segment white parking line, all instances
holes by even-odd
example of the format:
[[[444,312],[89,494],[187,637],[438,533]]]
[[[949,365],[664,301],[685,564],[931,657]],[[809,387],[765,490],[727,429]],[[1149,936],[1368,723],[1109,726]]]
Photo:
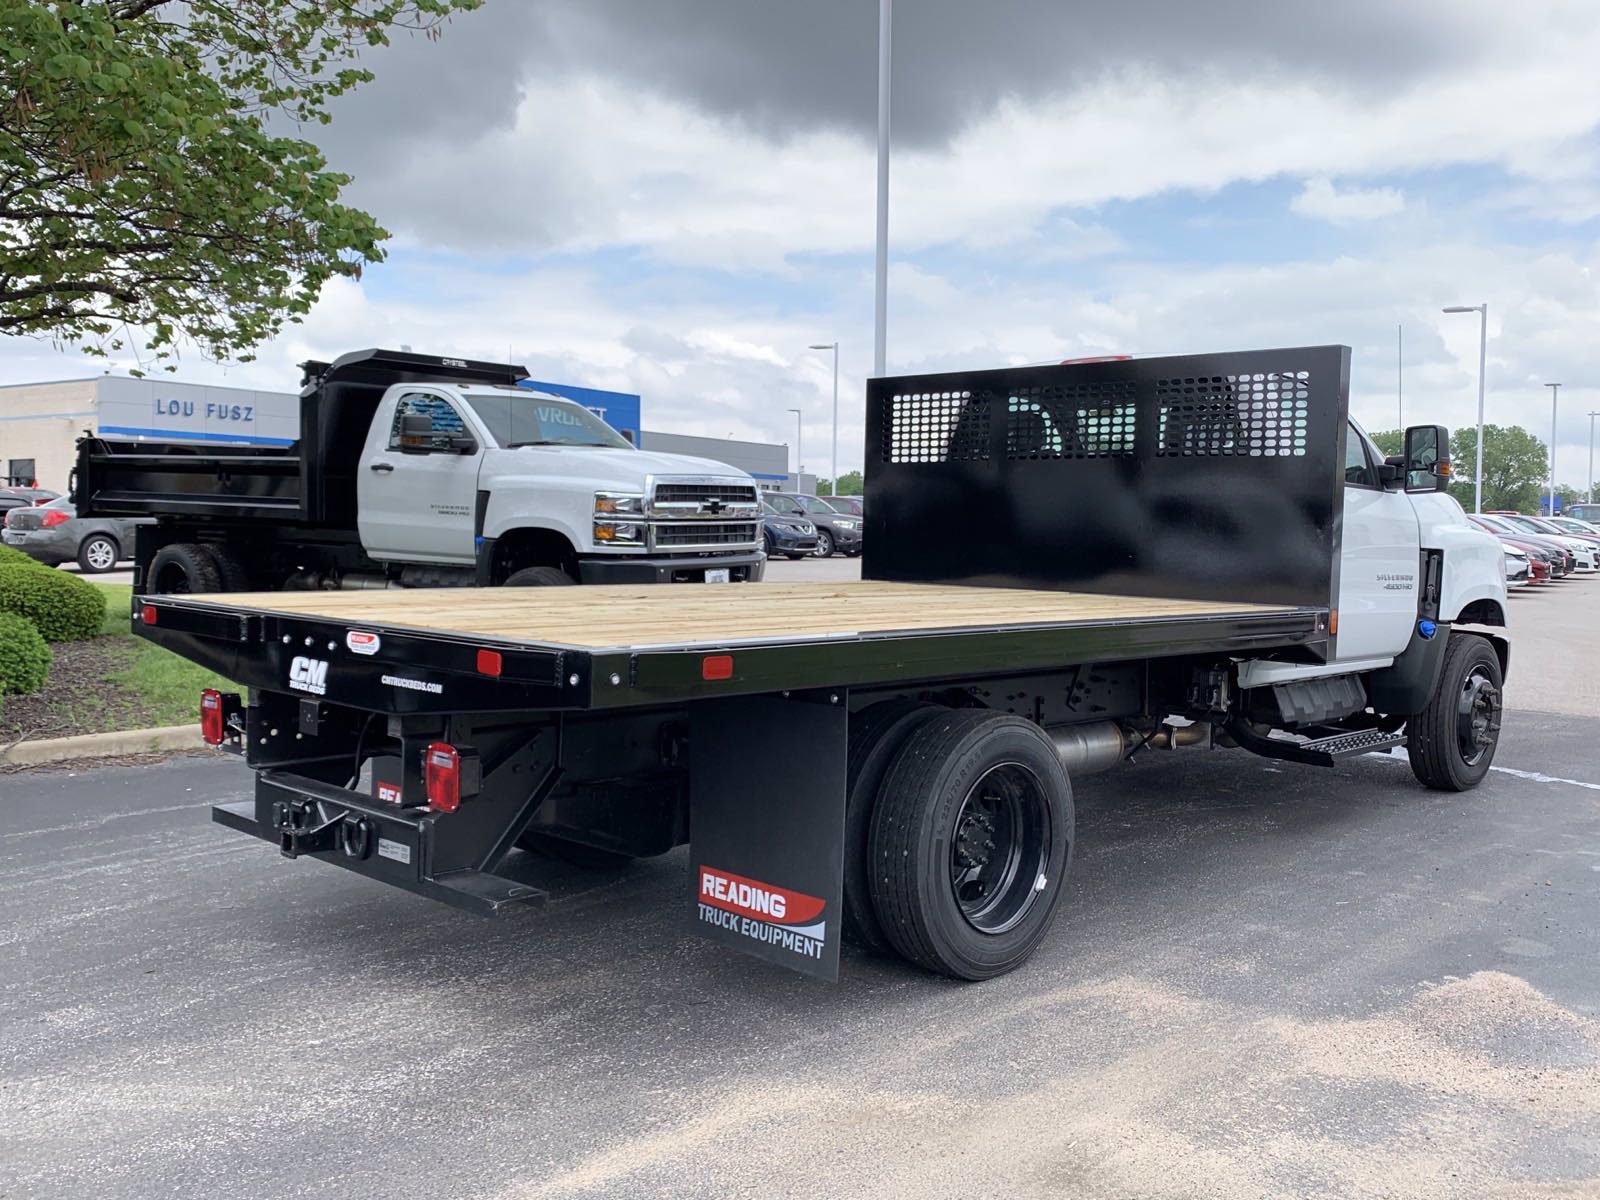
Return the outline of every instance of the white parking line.
[[[1515,777],[1535,782],[1565,784],[1600,792],[1600,783],[1589,782],[1551,776],[1538,772],[1533,772],[1498,766],[1491,766],[1490,770],[1511,775]]]

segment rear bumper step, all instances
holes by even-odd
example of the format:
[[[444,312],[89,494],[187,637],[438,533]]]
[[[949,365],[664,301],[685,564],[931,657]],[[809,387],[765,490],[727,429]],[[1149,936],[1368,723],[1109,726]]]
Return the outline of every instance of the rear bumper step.
[[[542,903],[546,895],[541,889],[515,877],[522,856],[505,857],[504,850],[520,830],[501,830],[492,838],[493,852],[473,865],[457,865],[447,837],[443,846],[435,823],[460,814],[436,814],[425,808],[398,808],[344,788],[281,772],[268,771],[259,774],[255,799],[212,806],[213,821],[273,843],[285,857],[315,859],[480,915],[496,915],[509,906]],[[485,869],[505,862],[507,871]]]

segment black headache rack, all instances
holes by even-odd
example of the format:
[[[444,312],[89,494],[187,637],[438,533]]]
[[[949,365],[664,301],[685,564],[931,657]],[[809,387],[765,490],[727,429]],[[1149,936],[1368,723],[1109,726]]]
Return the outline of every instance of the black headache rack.
[[[972,583],[1173,598],[1332,607],[1338,588],[1337,532],[1342,514],[1350,350],[1338,345],[873,379],[867,384],[865,579]]]
[[[289,447],[235,446],[221,448],[182,442],[128,442],[88,436],[80,440],[73,492],[79,513],[86,516],[153,516],[353,528],[356,520],[356,472],[371,421],[384,390],[397,383],[451,382],[511,386],[529,377],[525,367],[398,351],[369,349],[345,354],[331,363],[310,360],[302,365],[299,439]]]

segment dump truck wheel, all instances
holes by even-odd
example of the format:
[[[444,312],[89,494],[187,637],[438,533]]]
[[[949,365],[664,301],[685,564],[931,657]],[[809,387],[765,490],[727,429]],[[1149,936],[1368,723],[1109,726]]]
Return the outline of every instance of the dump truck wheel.
[[[175,543],[162,548],[153,556],[144,581],[144,591],[154,594],[191,594],[220,592],[222,588],[220,570],[215,558],[205,547],[197,544]]]
[[[576,581],[558,567],[536,566],[521,569],[508,576],[503,586],[514,587],[545,586],[566,586],[575,585]]]

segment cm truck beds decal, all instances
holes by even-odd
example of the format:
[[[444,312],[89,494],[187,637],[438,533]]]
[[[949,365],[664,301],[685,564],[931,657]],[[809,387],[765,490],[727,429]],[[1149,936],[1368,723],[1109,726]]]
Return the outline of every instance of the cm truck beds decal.
[[[826,942],[826,921],[821,919],[826,906],[825,900],[702,865],[699,869],[699,920],[762,943],[780,947],[804,957],[821,960]]]

